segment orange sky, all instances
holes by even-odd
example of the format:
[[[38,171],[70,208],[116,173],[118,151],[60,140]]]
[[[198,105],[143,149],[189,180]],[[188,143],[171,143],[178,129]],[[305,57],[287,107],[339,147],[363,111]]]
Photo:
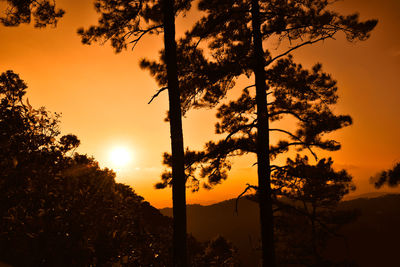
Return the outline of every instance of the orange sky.
[[[138,61],[144,57],[157,58],[162,44],[160,37],[150,36],[143,39],[133,52],[129,50],[115,55],[109,45],[82,46],[76,33],[77,27],[93,25],[97,18],[90,0],[57,0],[57,5],[67,11],[56,29],[51,28],[38,30],[26,25],[14,28],[0,27],[0,72],[11,69],[17,73],[29,84],[28,95],[31,104],[36,107],[45,106],[50,110],[62,113],[62,132],[76,134],[82,142],[79,152],[93,155],[103,166],[107,166],[109,150],[118,145],[130,147],[134,154],[132,164],[118,174],[117,181],[130,184],[136,192],[157,207],[171,206],[171,189],[153,190],[153,184],[158,181],[163,168],[161,164],[162,153],[169,150],[169,125],[163,121],[167,107],[167,94],[161,95],[151,105],[146,104],[158,88],[151,76],[139,68]],[[391,167],[395,162],[400,160],[400,88],[397,80],[400,76],[400,0],[345,0],[337,3],[336,7],[344,13],[359,11],[363,19],[376,18],[380,21],[367,42],[347,43],[342,37],[302,49],[295,54],[295,60],[308,66],[321,61],[325,70],[338,80],[340,100],[336,112],[351,114],[355,124],[334,134],[342,144],[342,150],[327,154],[334,158],[337,168],[346,168],[353,176],[358,189],[357,194],[374,190],[369,183],[369,177],[382,169]],[[211,203],[237,196],[244,188],[246,183],[256,183],[253,156],[236,160],[229,179],[211,191],[202,190],[194,194],[188,193],[188,203]],[[185,147],[199,148],[213,136],[215,119],[213,110],[197,110],[189,112],[184,120]],[[178,20],[178,30],[182,32],[194,18],[190,12],[187,18]],[[385,187],[381,191],[390,191]]]

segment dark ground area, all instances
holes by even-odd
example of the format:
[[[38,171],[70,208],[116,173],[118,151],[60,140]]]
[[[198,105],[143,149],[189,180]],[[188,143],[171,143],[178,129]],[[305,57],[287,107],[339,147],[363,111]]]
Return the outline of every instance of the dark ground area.
[[[330,240],[325,254],[338,260],[343,259],[351,260],[359,266],[366,267],[375,266],[395,267],[400,265],[398,256],[400,235],[400,194],[391,194],[372,198],[364,197],[342,202],[339,208],[350,209],[357,209],[361,215],[353,222],[343,227],[339,233],[347,239],[347,247],[342,238],[334,238]],[[257,266],[261,255],[257,250],[259,235],[259,227],[258,206],[255,202],[245,199],[240,200],[238,207],[238,214],[235,213],[235,199],[207,206],[195,205],[189,205],[187,210],[188,218],[188,231],[201,241],[210,240],[219,234],[231,241],[238,248],[241,261],[246,266]],[[172,209],[167,208],[160,210],[165,215],[171,216]]]

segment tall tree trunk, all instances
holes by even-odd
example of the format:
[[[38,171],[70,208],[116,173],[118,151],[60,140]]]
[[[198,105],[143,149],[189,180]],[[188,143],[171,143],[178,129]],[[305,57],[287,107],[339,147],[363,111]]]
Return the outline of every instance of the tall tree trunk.
[[[177,62],[175,34],[175,23],[174,0],[164,0],[163,12],[164,14],[164,39],[167,73],[169,100],[169,111],[172,157],[172,187],[173,209],[173,266],[178,267],[187,266],[186,210],[186,194],[184,166],[184,152],[183,139],[182,122],[179,87],[178,83]]]
[[[263,267],[275,267],[274,230],[271,191],[271,178],[270,180],[271,171],[269,153],[269,118],[267,106],[267,96],[266,91],[267,87],[265,79],[265,63],[260,26],[259,9],[260,9],[258,0],[252,0],[251,15],[252,13],[252,24],[254,68],[256,91],[257,119],[257,160],[258,182],[259,205],[260,211],[261,236],[262,246],[262,263]]]

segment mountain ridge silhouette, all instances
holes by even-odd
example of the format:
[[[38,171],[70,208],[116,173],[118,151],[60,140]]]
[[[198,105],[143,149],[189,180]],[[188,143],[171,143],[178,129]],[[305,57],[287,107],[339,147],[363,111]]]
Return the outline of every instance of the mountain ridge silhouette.
[[[325,253],[326,257],[338,260],[349,260],[361,266],[384,266],[391,267],[398,266],[397,251],[400,234],[400,194],[364,194],[357,198],[342,201],[339,206],[340,209],[357,209],[361,215],[353,222],[343,227],[339,233],[347,238],[348,249],[343,245],[343,241],[333,237],[329,242]],[[238,201],[238,213],[235,212],[236,199],[231,199],[210,205],[191,204],[187,206],[188,232],[201,241],[209,240],[220,235],[231,241],[238,249],[240,258],[244,266],[258,266],[260,258],[259,245],[259,227],[258,204],[251,200],[244,198]],[[172,208],[159,209],[163,215],[172,216]]]

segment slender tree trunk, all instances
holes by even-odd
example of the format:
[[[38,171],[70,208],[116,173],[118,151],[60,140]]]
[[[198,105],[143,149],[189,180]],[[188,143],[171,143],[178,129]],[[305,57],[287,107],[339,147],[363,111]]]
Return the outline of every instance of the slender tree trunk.
[[[175,23],[174,0],[164,0],[163,12],[164,14],[164,36],[165,52],[167,71],[168,88],[169,98],[169,111],[172,157],[172,187],[173,209],[173,266],[178,267],[187,266],[186,210],[186,193],[184,167],[184,152],[183,139],[182,122],[179,87],[178,83],[177,62],[175,34]]]
[[[251,11],[252,17],[252,26],[253,44],[254,50],[253,54],[254,58],[254,68],[256,91],[257,119],[257,157],[258,179],[259,206],[260,210],[261,235],[262,247],[262,263],[263,267],[275,267],[274,230],[271,191],[271,178],[270,180],[271,171],[269,153],[269,118],[267,106],[267,95],[266,93],[267,87],[265,79],[265,63],[260,26],[259,9],[260,9],[258,0],[252,0],[252,7]]]

